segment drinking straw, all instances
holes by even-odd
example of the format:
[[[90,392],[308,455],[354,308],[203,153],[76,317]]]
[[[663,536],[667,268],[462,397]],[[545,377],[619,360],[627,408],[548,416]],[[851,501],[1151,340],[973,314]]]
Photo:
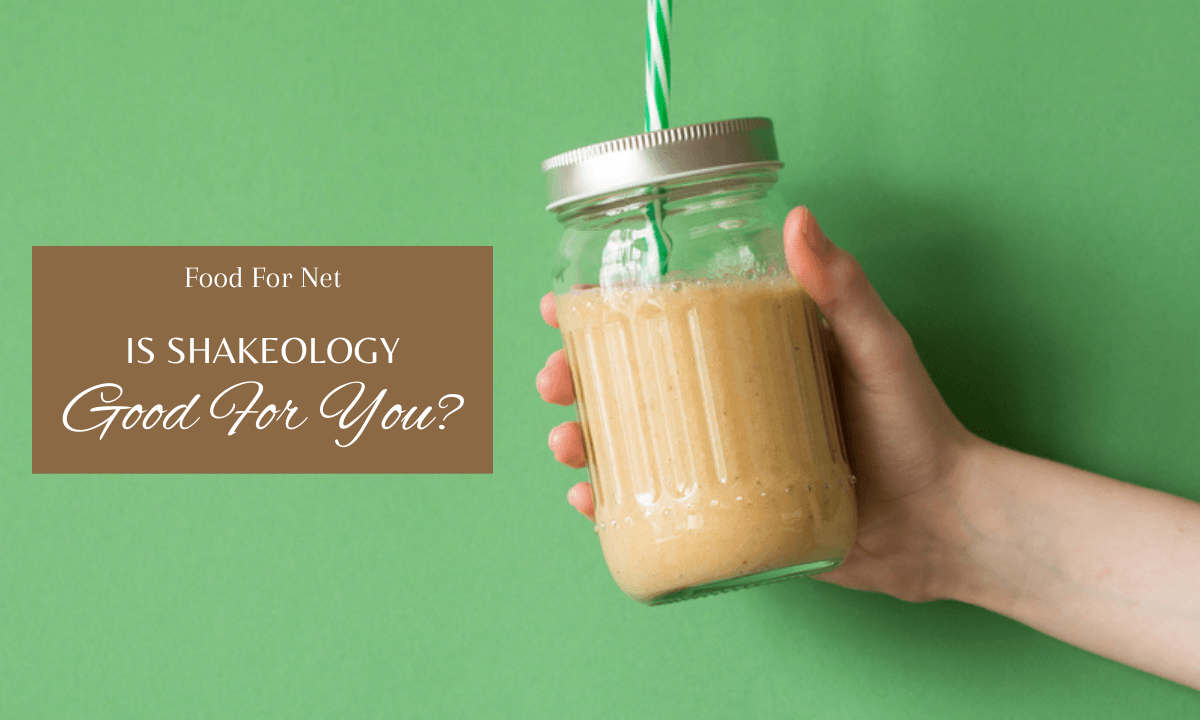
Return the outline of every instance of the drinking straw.
[[[648,0],[645,73],[646,102],[645,107],[645,132],[668,128],[668,112],[670,93],[670,59],[669,46],[672,5],[671,0]],[[668,238],[661,228],[663,217],[662,200],[656,200],[648,205],[646,212],[653,237],[654,250],[658,260],[657,274],[660,278],[667,273],[667,258],[670,245]]]
[[[670,92],[670,64],[669,41],[671,18],[671,0],[648,0],[645,76],[646,85],[645,126],[647,132],[668,128],[668,111]]]

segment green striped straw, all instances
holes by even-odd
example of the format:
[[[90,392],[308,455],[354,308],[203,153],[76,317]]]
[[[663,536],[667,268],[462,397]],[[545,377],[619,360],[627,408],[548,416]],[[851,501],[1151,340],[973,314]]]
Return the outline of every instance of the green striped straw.
[[[668,128],[668,112],[670,93],[670,62],[669,45],[672,10],[671,0],[648,0],[645,75],[646,82],[645,127],[646,132]],[[657,255],[658,277],[664,276],[667,271],[667,260],[670,242],[662,228],[663,209],[661,200],[656,200],[647,207],[646,212],[654,243],[654,251]]]
[[[669,41],[672,9],[670,0],[648,0],[645,76],[646,83],[645,132],[669,128],[668,113],[670,91],[670,66]]]

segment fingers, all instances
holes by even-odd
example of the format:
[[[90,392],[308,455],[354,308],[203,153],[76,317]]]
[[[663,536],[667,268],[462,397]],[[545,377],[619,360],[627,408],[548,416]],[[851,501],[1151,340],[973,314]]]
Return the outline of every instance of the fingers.
[[[870,284],[857,260],[849,253],[830,242],[808,208],[798,207],[788,215],[784,228],[784,243],[790,270],[816,302],[828,320],[842,355],[845,371],[868,390],[891,391],[917,361],[909,337]]]
[[[552,327],[557,328],[559,327],[556,315],[556,307],[553,292],[549,292],[541,298],[540,305],[540,312],[545,322]]]
[[[568,406],[575,401],[572,381],[564,350],[559,350],[551,355],[537,377],[538,392],[545,401]],[[555,427],[549,435],[548,442],[556,461],[577,469],[586,467],[586,457],[581,427],[578,422],[568,422]],[[594,522],[594,505],[589,483],[581,481],[570,489],[567,496],[568,502],[579,512]],[[540,310],[544,321],[553,328],[559,327],[553,293],[549,292],[540,299]]]
[[[560,349],[550,355],[544,367],[538,374],[536,380],[537,389],[544,401],[560,405],[571,405],[575,400],[572,380],[568,363],[565,356],[565,351]]]
[[[570,467],[578,469],[586,466],[586,458],[581,428],[579,422],[567,422],[556,427],[551,431],[548,442],[556,460]],[[589,482],[580,482],[569,490],[567,497],[569,503],[590,520],[594,520],[594,507]]]
[[[581,427],[578,422],[567,422],[553,428],[548,439],[548,443],[557,461],[573,468],[579,469],[586,465],[586,459]]]
[[[550,355],[543,369],[538,373],[536,381],[538,392],[545,401],[561,405],[571,405],[575,400],[572,381],[568,364],[563,349]],[[543,319],[552,327],[558,327],[553,293],[551,292],[543,296],[540,302],[540,309]]]
[[[585,482],[580,482],[574,486],[568,491],[567,498],[569,503],[579,512],[594,522],[594,505],[589,483]]]

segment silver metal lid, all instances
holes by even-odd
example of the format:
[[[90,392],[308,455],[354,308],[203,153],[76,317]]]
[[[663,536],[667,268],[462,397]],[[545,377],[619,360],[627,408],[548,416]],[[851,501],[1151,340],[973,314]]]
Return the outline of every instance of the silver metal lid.
[[[661,184],[693,176],[757,167],[781,168],[771,120],[764,118],[745,118],[669,128],[586,146],[551,157],[542,163],[550,199],[547,210],[552,210],[577,201],[643,186]]]

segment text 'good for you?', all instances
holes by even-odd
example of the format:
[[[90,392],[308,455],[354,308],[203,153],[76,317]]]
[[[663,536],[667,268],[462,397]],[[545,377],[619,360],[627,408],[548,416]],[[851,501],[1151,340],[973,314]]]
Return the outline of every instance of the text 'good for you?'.
[[[189,400],[169,408],[161,403],[114,404],[124,396],[124,387],[115,383],[100,383],[78,393],[66,406],[62,415],[62,426],[75,434],[97,432],[102,441],[110,429],[131,430],[188,430],[204,417],[228,421],[227,437],[241,429],[294,431],[305,425],[308,415],[289,399],[281,404],[274,402],[263,404],[264,384],[257,381],[243,381],[232,385],[218,393],[208,405],[207,413],[197,406],[203,396],[198,392]],[[385,407],[386,388],[380,390],[373,399],[367,399],[367,385],[360,381],[351,381],[335,387],[324,396],[318,408],[321,419],[336,419],[337,429],[353,431],[353,437],[334,438],[334,443],[342,449],[354,445],[374,419],[381,430],[424,430],[432,427],[445,430],[450,417],[465,406],[465,397],[456,393],[442,394],[435,406],[428,404],[394,404]],[[98,412],[102,419],[89,426],[86,421],[95,421]]]

